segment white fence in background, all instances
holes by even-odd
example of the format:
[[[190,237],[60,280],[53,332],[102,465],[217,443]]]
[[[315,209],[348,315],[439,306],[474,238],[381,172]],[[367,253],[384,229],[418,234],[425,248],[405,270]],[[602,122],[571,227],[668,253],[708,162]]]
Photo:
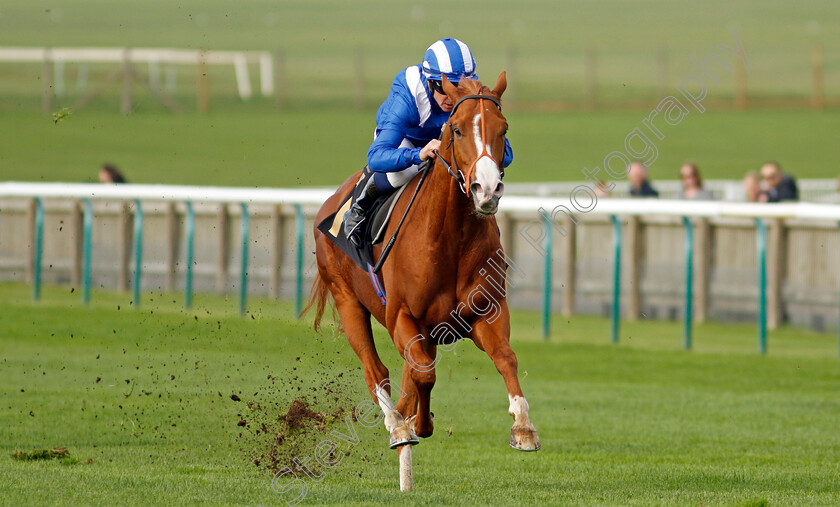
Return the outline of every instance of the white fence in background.
[[[693,288],[696,320],[754,320],[756,313],[759,282],[757,245],[766,236],[767,272],[767,317],[770,329],[786,321],[823,330],[834,326],[840,316],[840,205],[802,202],[774,204],[715,201],[602,198],[593,203],[580,194],[579,202],[571,203],[568,196],[513,195],[511,186],[501,201],[497,218],[506,252],[525,275],[509,292],[512,307],[535,309],[550,308],[551,312],[608,314],[612,299],[615,227],[621,229],[621,308],[625,318],[676,318],[681,314],[686,288],[686,227],[689,222],[694,230]],[[80,278],[82,201],[92,201],[93,285],[125,289],[131,285],[132,224],[139,211],[134,201],[142,202],[145,227],[142,284],[148,290],[180,290],[183,286],[187,202],[195,205],[195,290],[229,293],[237,288],[241,276],[243,232],[236,224],[250,218],[247,260],[248,292],[294,298],[313,279],[314,242],[311,234],[315,212],[334,189],[231,188],[190,186],[35,183],[0,182],[0,280],[32,280],[36,197],[43,203],[44,282],[77,284]],[[556,222],[549,228],[546,215]]]
[[[258,64],[260,71],[260,91],[263,96],[268,97],[274,95],[274,69],[272,55],[266,51],[220,51],[155,48],[43,48],[21,47],[0,47],[0,62],[41,63],[53,66],[52,73],[55,93],[60,96],[64,94],[65,88],[64,69],[66,63],[140,63],[148,65],[150,84],[154,89],[159,85],[161,73],[160,65],[233,65],[239,96],[245,101],[253,96],[250,80],[248,64]]]

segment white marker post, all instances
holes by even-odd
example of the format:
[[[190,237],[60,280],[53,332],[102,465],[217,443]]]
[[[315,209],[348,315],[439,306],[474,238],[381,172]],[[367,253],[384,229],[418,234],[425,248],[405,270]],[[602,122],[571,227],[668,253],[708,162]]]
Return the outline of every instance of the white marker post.
[[[400,446],[398,450],[399,462],[399,469],[400,491],[413,491],[413,481],[412,458],[412,445],[408,445]]]

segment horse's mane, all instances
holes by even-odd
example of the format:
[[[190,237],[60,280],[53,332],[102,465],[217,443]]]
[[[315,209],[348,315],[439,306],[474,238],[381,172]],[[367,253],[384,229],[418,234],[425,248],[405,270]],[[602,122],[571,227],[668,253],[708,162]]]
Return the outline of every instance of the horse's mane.
[[[480,81],[471,79],[462,79],[459,83],[458,89],[464,92],[464,95],[476,95],[480,94],[493,95],[495,96],[489,88],[481,83]]]

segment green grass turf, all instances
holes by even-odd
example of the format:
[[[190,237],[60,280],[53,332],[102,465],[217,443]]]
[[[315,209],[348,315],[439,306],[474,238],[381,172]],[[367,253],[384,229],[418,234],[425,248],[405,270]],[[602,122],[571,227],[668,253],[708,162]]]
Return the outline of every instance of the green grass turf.
[[[10,133],[0,137],[0,162],[3,180],[81,182],[94,180],[100,163],[110,160],[122,168],[131,182],[146,183],[292,187],[318,185],[335,186],[363,165],[374,127],[373,111],[322,110],[277,112],[268,106],[200,115],[139,112],[126,117],[105,111],[83,110],[56,124],[49,118],[24,111],[0,115],[0,131]],[[719,112],[691,113],[678,126],[661,126],[665,139],[656,143],[660,157],[650,170],[653,179],[676,179],[680,163],[688,158],[698,162],[706,178],[740,179],[748,170],[757,170],[765,159],[778,159],[786,170],[801,178],[835,178],[840,153],[835,133],[840,131],[840,112],[782,111]],[[645,112],[545,113],[514,111],[507,113],[516,160],[507,174],[507,182],[582,180],[581,168],[601,166],[605,155],[623,147],[625,136],[647,116]]]
[[[754,329],[748,326],[697,325],[695,352],[679,351],[680,333],[677,324],[644,322],[624,325],[619,346],[607,345],[607,321],[595,318],[554,319],[555,339],[542,343],[535,313],[515,313],[512,339],[520,361],[520,375],[544,448],[538,453],[517,453],[506,446],[510,424],[503,384],[488,358],[467,341],[441,359],[433,401],[437,433],[415,449],[415,493],[398,493],[395,452],[387,450],[385,430],[358,428],[360,442],[342,462],[310,487],[306,502],[318,504],[634,504],[827,505],[840,503],[840,442],[836,337],[786,329],[771,334],[769,357],[755,355]],[[288,303],[254,299],[249,306],[253,319],[236,316],[236,301],[201,295],[192,311],[181,310],[179,295],[146,293],[140,310],[129,307],[129,295],[95,291],[88,309],[66,288],[46,287],[41,303],[32,303],[27,285],[0,285],[0,477],[0,497],[13,504],[170,504],[205,503],[270,504],[282,500],[270,489],[271,475],[249,461],[256,441],[238,437],[249,400],[286,408],[301,385],[312,403],[326,410],[334,409],[334,400],[317,396],[325,382],[338,382],[346,399],[361,401],[366,397],[357,359],[341,336],[313,333],[308,322],[295,322]],[[10,453],[65,446],[78,462],[14,461]],[[381,355],[393,373],[400,364],[386,334],[376,331]]]

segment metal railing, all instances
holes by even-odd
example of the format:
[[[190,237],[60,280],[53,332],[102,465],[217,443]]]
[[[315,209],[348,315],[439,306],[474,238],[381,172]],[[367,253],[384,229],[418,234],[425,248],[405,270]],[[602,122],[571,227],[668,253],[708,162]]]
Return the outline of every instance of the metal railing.
[[[756,227],[756,250],[758,258],[758,348],[761,355],[767,352],[767,236],[765,220],[789,219],[840,222],[840,205],[801,203],[764,204],[711,201],[682,201],[639,199],[610,199],[594,200],[585,212],[579,204],[566,198],[505,195],[501,202],[500,223],[509,213],[534,217],[516,232],[508,228],[503,231],[503,242],[509,242],[517,235],[531,239],[532,246],[540,245],[543,250],[543,336],[549,339],[551,326],[553,253],[552,229],[566,237],[569,226],[576,224],[585,215],[598,215],[608,218],[613,227],[613,267],[611,323],[611,340],[616,343],[619,337],[622,239],[620,217],[675,217],[680,219],[685,231],[685,276],[684,349],[692,348],[694,237],[691,219],[730,218],[753,219]],[[29,183],[0,182],[0,199],[19,198],[34,200],[35,206],[33,260],[34,264],[33,297],[37,300],[40,296],[42,253],[44,238],[44,199],[74,199],[83,201],[83,297],[86,305],[90,299],[93,209],[92,201],[100,200],[132,202],[134,207],[134,305],[140,305],[144,223],[142,201],[178,201],[186,204],[186,257],[185,306],[189,308],[192,302],[195,224],[193,202],[237,204],[241,209],[241,266],[239,290],[239,312],[246,313],[249,231],[249,204],[289,205],[293,207],[295,222],[295,310],[300,313],[303,297],[304,206],[319,206],[334,192],[329,189],[296,189],[233,188],[189,186]],[[543,234],[540,238],[522,233],[533,224],[541,225]]]

